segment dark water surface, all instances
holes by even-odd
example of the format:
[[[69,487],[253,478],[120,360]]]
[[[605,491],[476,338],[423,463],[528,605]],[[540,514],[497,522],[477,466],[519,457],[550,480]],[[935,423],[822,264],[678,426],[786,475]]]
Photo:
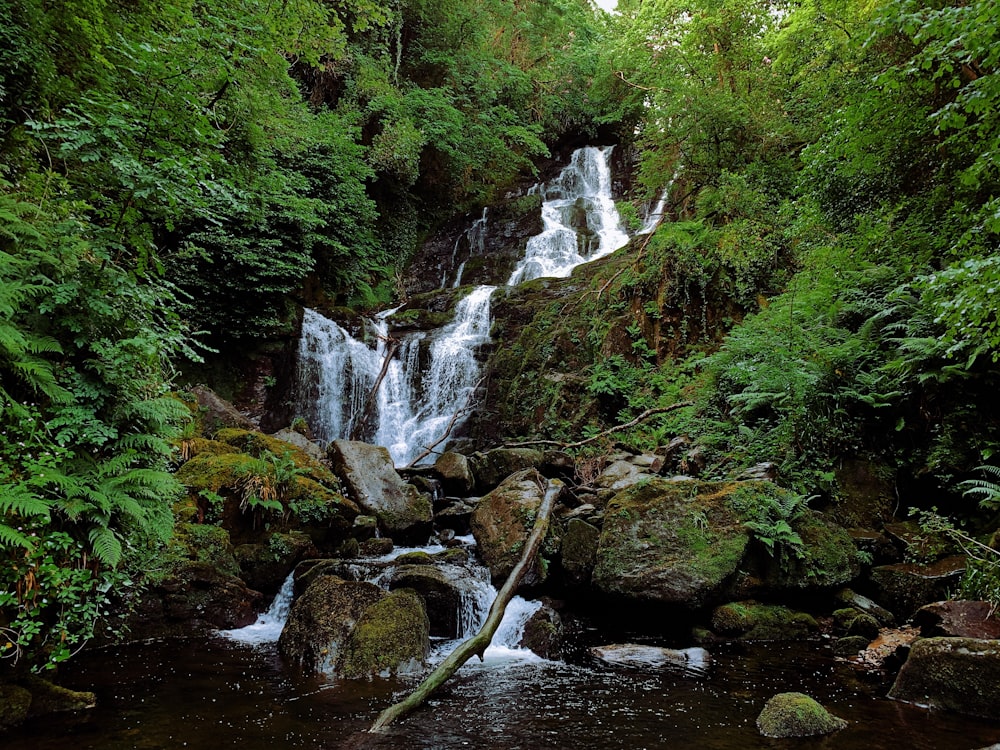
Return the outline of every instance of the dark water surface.
[[[252,647],[214,638],[141,644],[84,654],[59,674],[63,685],[97,692],[99,707],[78,715],[46,717],[0,739],[3,750],[170,749],[393,748],[480,748],[577,750],[583,748],[697,748],[707,750],[750,750],[764,748],[972,750],[1000,741],[1000,724],[930,711],[880,698],[888,686],[824,655],[816,644],[768,644],[713,647],[714,666],[704,675],[612,667],[595,662],[580,663],[500,661],[468,664],[431,703],[382,736],[364,733],[379,711],[413,685],[407,681],[331,682],[297,676],[285,669],[273,645]],[[851,724],[844,731],[826,737],[791,740],[762,739],[755,727],[756,717],[771,694],[792,690],[809,693]]]

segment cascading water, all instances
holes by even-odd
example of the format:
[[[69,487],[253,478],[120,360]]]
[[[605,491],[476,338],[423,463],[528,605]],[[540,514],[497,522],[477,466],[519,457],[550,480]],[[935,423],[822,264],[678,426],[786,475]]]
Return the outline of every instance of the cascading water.
[[[525,256],[513,271],[506,284],[513,285],[539,277],[567,277],[577,265],[608,255],[626,244],[629,238],[620,225],[620,220],[611,192],[610,157],[613,147],[600,148],[588,147],[574,152],[570,163],[554,181],[541,187],[543,232],[528,240]]]
[[[370,325],[374,348],[356,340],[337,324],[308,309],[305,313],[299,351],[298,406],[320,441],[356,437],[387,447],[396,465],[407,465],[428,447],[451,432],[469,406],[479,378],[478,348],[489,341],[491,286],[479,286],[458,303],[453,321],[436,332],[405,335],[394,352],[389,349],[388,323],[394,310],[381,313]],[[612,198],[609,162],[613,147],[579,149],[556,179],[536,188],[543,198],[542,213],[544,232],[528,240],[526,253],[509,278],[508,286],[542,276],[565,277],[579,264],[611,253],[628,242]],[[453,262],[457,259],[459,242],[468,242],[470,254],[486,253],[488,232],[486,209],[455,244]],[[457,269],[453,285],[460,284],[464,264]],[[374,399],[370,394],[383,375]],[[445,287],[448,275],[446,270],[440,284]]]
[[[287,619],[293,598],[294,588],[294,579],[293,574],[289,574],[283,583],[278,593],[267,611],[261,615],[255,623],[240,629],[218,631],[220,635],[231,640],[251,645],[257,645],[277,642]]]

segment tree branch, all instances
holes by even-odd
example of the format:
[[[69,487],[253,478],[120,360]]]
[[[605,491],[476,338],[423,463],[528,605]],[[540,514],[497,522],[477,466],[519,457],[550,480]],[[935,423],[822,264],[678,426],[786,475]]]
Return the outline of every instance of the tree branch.
[[[645,411],[629,422],[612,427],[587,439],[571,443],[552,440],[537,440],[514,443],[505,443],[503,447],[525,447],[533,445],[552,445],[566,449],[577,448],[589,444],[609,435],[627,430],[654,415],[693,405],[692,401],[675,402],[671,406],[651,408]]]
[[[477,634],[460,644],[407,698],[382,711],[372,726],[369,732],[381,732],[398,719],[408,714],[420,706],[474,654],[482,658],[500,624],[507,606],[524,575],[534,563],[547,531],[553,506],[564,485],[559,479],[548,480],[545,493],[537,512],[533,528],[525,544],[521,558],[508,577],[492,605],[485,623]]]

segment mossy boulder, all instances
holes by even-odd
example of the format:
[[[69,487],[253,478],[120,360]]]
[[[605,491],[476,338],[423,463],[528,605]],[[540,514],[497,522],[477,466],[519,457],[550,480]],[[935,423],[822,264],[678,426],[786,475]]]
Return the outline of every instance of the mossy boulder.
[[[488,568],[494,581],[505,580],[519,560],[525,543],[534,524],[536,514],[544,496],[545,480],[535,469],[527,469],[511,475],[499,486],[481,499],[471,518],[471,526],[480,557]],[[534,585],[545,579],[546,566],[537,560],[522,580],[524,585]]]
[[[945,599],[949,591],[957,587],[965,573],[966,559],[961,556],[952,556],[929,564],[901,563],[874,567],[868,576],[876,592],[875,597],[902,620],[909,619],[917,609],[927,604]]]
[[[725,604],[714,609],[711,618],[711,625],[714,632],[724,637],[746,641],[796,640],[808,637],[818,631],[819,627],[815,619],[807,613],[795,611],[783,606],[762,604],[754,601],[743,601]]]
[[[429,651],[429,622],[423,599],[414,590],[398,589],[366,608],[346,641],[340,672],[344,677],[354,679],[414,672],[421,669]]]
[[[19,724],[27,718],[32,699],[32,693],[25,688],[14,684],[0,684],[0,731]]]
[[[82,710],[92,708],[97,704],[96,694],[89,691],[76,691],[55,684],[49,681],[36,676],[31,676],[26,679],[23,684],[30,692],[32,697],[28,717],[42,716],[54,713]]]
[[[528,649],[545,659],[558,659],[561,655],[563,647],[564,631],[562,620],[557,611],[544,603],[525,623],[520,646]]]
[[[652,478],[621,491],[610,500],[606,508],[593,576],[594,585],[603,593],[632,600],[666,603],[694,609],[703,606],[719,596],[741,563],[750,538],[750,533],[728,502],[736,483],[673,482],[659,478]]]
[[[1000,719],[1000,640],[936,637],[917,640],[913,643],[908,657],[889,692],[890,698],[933,708],[950,710],[969,715],[995,720]]]
[[[300,530],[287,533],[273,533],[268,536],[266,542],[258,544],[243,544],[234,548],[233,553],[239,565],[241,577],[253,588],[268,594],[274,594],[297,562],[308,557],[316,557],[319,553],[309,536]]]
[[[790,692],[776,695],[769,700],[756,721],[758,729],[763,736],[775,738],[802,737],[829,734],[848,726],[846,721],[829,713],[825,708],[814,699],[802,693]]]
[[[475,488],[478,493],[484,494],[496,488],[510,476],[523,470],[536,468],[544,464],[544,455],[542,451],[526,448],[499,448],[485,452],[475,453],[468,457],[468,463],[475,480]]]
[[[763,585],[774,591],[817,591],[841,586],[855,579],[861,571],[856,548],[850,535],[847,531],[818,512],[807,509],[792,522],[791,527],[803,542],[797,554],[785,552],[775,556],[767,556],[764,565]]]
[[[429,498],[421,493],[412,485],[404,482],[396,471],[387,449],[356,441],[336,440],[330,444],[329,454],[336,473],[343,481],[352,497],[365,512],[378,518],[380,530],[397,541],[424,543],[431,532],[432,508]]]
[[[278,641],[279,651],[287,661],[307,674],[318,672],[332,674],[336,672],[351,633],[367,609],[385,597],[386,593],[376,585],[366,582],[346,581],[336,576],[324,575],[314,579],[305,591],[292,605],[287,622]]]
[[[574,586],[584,586],[589,584],[596,561],[601,532],[597,527],[579,518],[571,518],[566,525],[566,529],[561,538],[560,557],[560,565],[567,583]]]
[[[435,472],[441,480],[446,495],[463,497],[468,495],[475,486],[475,481],[469,461],[465,455],[452,451],[448,451],[440,455],[434,465]]]
[[[232,445],[244,453],[257,457],[270,454],[278,458],[287,458],[298,469],[308,472],[308,475],[330,488],[340,490],[340,484],[338,478],[322,461],[310,454],[312,449],[307,450],[293,443],[253,430],[227,428],[218,431],[215,436],[216,440]]]

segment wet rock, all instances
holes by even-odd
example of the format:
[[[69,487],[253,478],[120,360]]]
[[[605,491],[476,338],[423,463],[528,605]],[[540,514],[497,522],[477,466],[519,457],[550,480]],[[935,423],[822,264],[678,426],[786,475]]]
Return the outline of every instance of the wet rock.
[[[911,647],[909,656],[888,694],[890,698],[932,708],[952,710],[964,714],[995,720],[1000,719],[1000,641],[966,638],[950,638],[936,637],[917,640]]]
[[[908,619],[917,609],[926,604],[945,599],[948,591],[956,587],[964,574],[966,566],[965,558],[961,556],[953,556],[930,564],[904,563],[874,567],[870,573],[870,579],[877,592],[876,597],[903,620]]]
[[[398,589],[366,608],[348,637],[339,671],[346,678],[353,679],[419,672],[429,652],[429,623],[423,600],[416,592],[408,589]]]
[[[469,463],[476,481],[476,491],[480,494],[485,494],[496,488],[505,480],[513,474],[528,469],[534,469],[544,463],[544,452],[527,448],[500,448],[481,453],[475,453],[468,457]]]
[[[775,738],[802,737],[829,734],[848,726],[846,721],[831,714],[814,699],[802,693],[791,692],[778,694],[770,699],[757,719],[757,728],[763,736]]]
[[[568,521],[565,532],[562,536],[561,551],[561,566],[568,584],[578,586],[589,584],[592,572],[595,564],[600,538],[600,530],[586,521],[574,517]]]
[[[875,618],[881,627],[892,627],[895,623],[895,618],[892,613],[885,609],[869,598],[859,594],[848,588],[844,588],[837,592],[836,596],[836,600],[858,611],[869,615]]]
[[[472,532],[476,540],[479,554],[494,581],[504,581],[520,559],[523,546],[529,535],[544,494],[545,480],[535,469],[528,469],[511,475],[497,488],[482,498],[471,518]],[[523,585],[528,586],[540,583],[545,577],[545,568],[537,563],[525,574]]]
[[[591,484],[601,490],[616,492],[631,486],[650,476],[648,472],[626,460],[618,460],[610,464]]]
[[[737,479],[741,481],[774,481],[778,473],[778,468],[776,464],[772,462],[762,462],[746,469],[738,475]]]
[[[542,658],[553,660],[560,658],[562,650],[564,631],[561,616],[551,607],[544,604],[525,623],[522,639],[519,645],[530,650]]]
[[[449,451],[440,455],[434,465],[434,469],[440,478],[443,486],[444,491],[447,495],[466,496],[471,492],[475,485],[475,479],[467,457],[457,452]]]
[[[911,645],[919,636],[918,629],[911,627],[901,627],[899,628],[883,628],[879,633],[877,638],[869,643],[861,653],[857,655],[857,662],[870,669],[891,672],[898,670],[908,656]]]
[[[387,449],[355,441],[335,440],[330,445],[330,456],[336,473],[342,480],[350,493],[364,511],[378,518],[380,529],[397,541],[424,542],[429,535],[432,517],[431,503],[427,497],[419,493],[412,485],[404,483],[395,470]]]
[[[603,646],[592,647],[589,651],[592,656],[607,663],[615,665],[656,669],[667,667],[675,667],[697,674],[705,674],[711,663],[710,654],[704,648],[694,647],[683,649],[675,649],[635,644],[612,644]]]
[[[249,430],[253,430],[255,427],[251,420],[241,413],[229,402],[222,398],[208,387],[199,385],[191,389],[191,393],[196,397],[198,408],[198,416],[202,432],[209,436],[214,435],[220,428],[235,428]]]
[[[338,558],[332,559],[322,559],[306,560],[300,563],[293,572],[295,596],[301,596],[315,580],[325,576],[330,576],[347,581],[358,581],[357,569],[350,561]]]
[[[380,557],[388,554],[393,551],[395,545],[391,539],[386,537],[367,539],[359,544],[359,554],[364,557]]]
[[[325,451],[317,444],[300,433],[289,429],[284,429],[277,432],[272,433],[271,437],[281,441],[295,446],[314,460],[319,463],[325,463],[327,459]]]
[[[768,556],[763,559],[762,574],[763,586],[774,591],[819,591],[843,585],[855,579],[861,573],[856,549],[850,536],[845,530],[818,512],[808,509],[790,524],[803,542],[798,555],[785,555],[780,558]]]
[[[0,731],[19,724],[27,718],[32,699],[32,693],[25,688],[15,684],[0,684]]]
[[[351,531],[351,536],[360,543],[362,543],[376,536],[378,532],[378,520],[375,516],[369,515],[359,515],[354,520]]]
[[[1000,639],[1000,618],[996,614],[992,604],[984,601],[949,600],[932,603],[921,607],[913,617],[913,621],[920,629],[922,637],[958,637],[991,640]]]
[[[622,490],[611,500],[606,509],[593,577],[594,586],[604,593],[639,601],[652,601],[698,608],[720,595],[726,582],[738,568],[749,543],[749,533],[743,521],[730,507],[729,497],[737,485],[730,483],[673,483],[658,477]]]
[[[471,518],[476,506],[458,500],[451,503],[435,515],[435,521],[437,525],[453,531],[457,534],[464,535],[471,532]]]
[[[293,604],[278,643],[279,650],[286,660],[307,674],[317,672],[334,673],[339,665],[347,639],[366,610],[388,594],[372,583],[343,580],[334,576],[326,575],[316,578]]]
[[[714,609],[711,618],[711,625],[714,632],[727,638],[750,641],[763,640],[793,640],[805,638],[819,630],[816,620],[809,614],[795,611],[783,606],[763,604],[753,601],[727,603]]]
[[[841,657],[848,658],[857,656],[869,646],[870,639],[859,635],[852,635],[839,638],[834,641],[832,649],[835,655]]]
[[[299,561],[308,557],[317,557],[319,553],[306,533],[299,531],[287,533],[274,533],[269,536],[266,543],[240,545],[234,548],[234,556],[240,568],[240,577],[252,588],[268,594],[276,593],[289,572]]]
[[[31,703],[28,714],[29,718],[48,715],[48,714],[88,709],[94,707],[97,701],[96,696],[93,692],[71,690],[35,676],[31,676],[26,679],[23,684],[31,692]]]

